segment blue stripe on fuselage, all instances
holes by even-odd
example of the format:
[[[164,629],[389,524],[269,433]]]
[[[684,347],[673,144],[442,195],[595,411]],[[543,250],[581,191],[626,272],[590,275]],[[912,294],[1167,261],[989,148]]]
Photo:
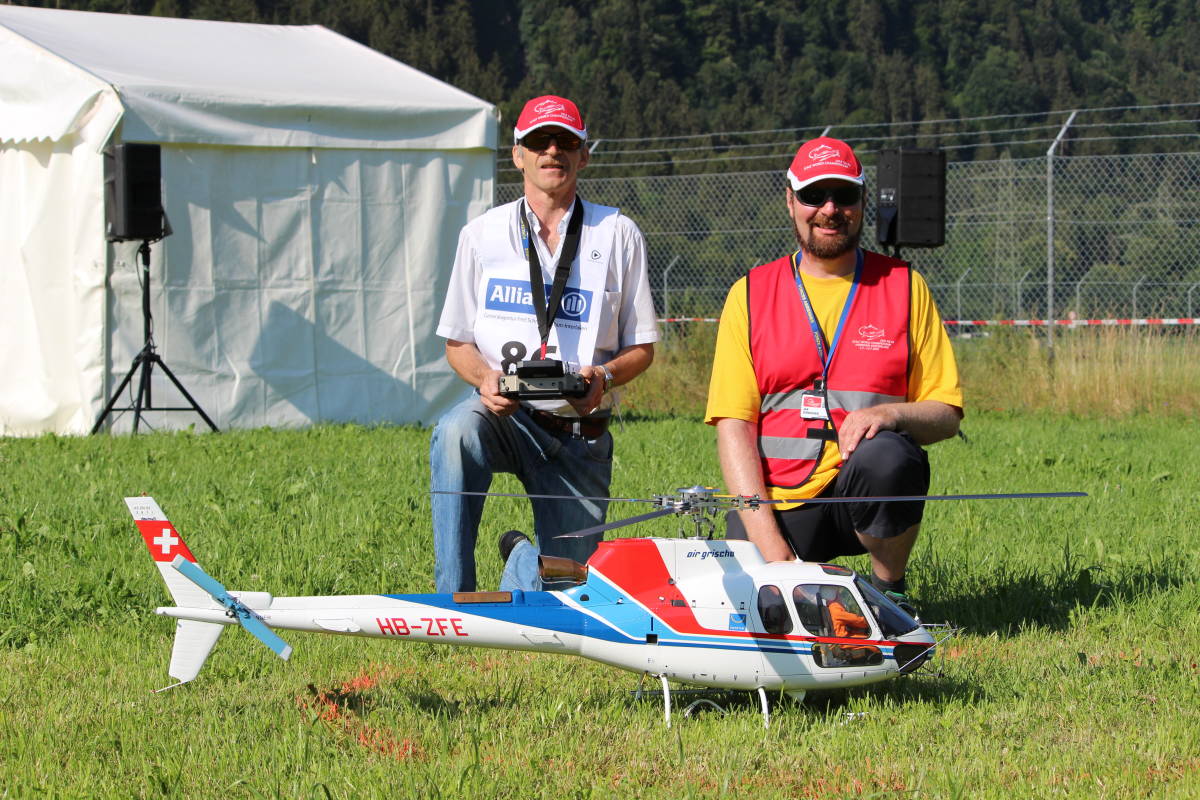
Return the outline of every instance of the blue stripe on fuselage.
[[[728,637],[717,631],[703,635],[686,635],[677,633],[639,604],[628,601],[620,591],[600,575],[593,573],[588,583],[560,592],[514,590],[511,603],[457,603],[450,594],[409,594],[383,595],[389,598],[467,613],[500,621],[617,643],[634,644],[644,643],[648,633],[658,634],[658,646],[719,649],[802,655],[811,655],[812,642],[805,640],[760,639],[755,637]],[[564,602],[564,596],[591,612],[587,613]],[[882,646],[883,656],[892,658],[892,647]]]
[[[448,594],[419,594],[383,595],[390,598],[448,610],[454,610],[499,621],[619,643],[644,643],[644,636],[632,636],[596,618],[566,604],[559,598],[557,592],[533,591],[514,591],[512,603],[458,603]]]

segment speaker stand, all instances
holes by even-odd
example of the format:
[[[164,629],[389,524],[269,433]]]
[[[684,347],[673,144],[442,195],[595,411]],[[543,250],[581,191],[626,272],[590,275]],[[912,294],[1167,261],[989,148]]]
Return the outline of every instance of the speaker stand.
[[[195,411],[214,432],[219,432],[215,424],[188,392],[157,353],[152,337],[150,305],[150,240],[143,240],[138,252],[141,257],[142,269],[142,304],[144,336],[144,346],[135,357],[130,368],[98,416],[90,433],[96,434],[112,411],[121,394],[140,370],[139,385],[136,397],[132,405],[118,410],[122,412],[134,410],[133,433],[138,432],[143,412],[154,411]],[[188,406],[155,408],[152,403],[151,384],[152,370],[157,364],[190,405]]]

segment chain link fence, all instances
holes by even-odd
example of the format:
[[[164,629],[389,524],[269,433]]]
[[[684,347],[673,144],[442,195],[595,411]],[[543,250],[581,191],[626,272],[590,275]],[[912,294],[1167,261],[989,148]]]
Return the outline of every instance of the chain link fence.
[[[953,162],[946,166],[946,243],[939,248],[901,250],[929,283],[944,318],[965,329],[965,321],[1126,318],[1193,318],[1200,313],[1200,152],[1125,155],[1049,156]],[[728,287],[750,268],[795,250],[794,235],[785,209],[785,158],[777,169],[734,173],[580,179],[580,193],[590,201],[618,207],[641,226],[648,242],[651,284],[659,314],[667,318],[718,317]],[[868,205],[862,244],[877,251],[873,199]],[[523,187],[516,182],[497,185],[497,204],[519,198]],[[874,191],[874,166],[867,165],[867,180]]]

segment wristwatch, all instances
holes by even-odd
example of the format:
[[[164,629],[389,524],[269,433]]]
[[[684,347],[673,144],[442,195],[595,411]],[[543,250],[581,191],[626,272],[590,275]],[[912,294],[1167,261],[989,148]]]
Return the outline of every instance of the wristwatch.
[[[602,364],[600,367],[604,374],[604,391],[607,392],[611,389],[614,381],[614,376],[610,368],[606,365]]]

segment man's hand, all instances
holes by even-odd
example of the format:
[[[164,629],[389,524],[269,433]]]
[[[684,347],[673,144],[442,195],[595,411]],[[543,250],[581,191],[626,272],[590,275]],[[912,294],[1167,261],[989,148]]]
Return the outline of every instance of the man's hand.
[[[601,367],[592,365],[580,367],[579,374],[587,381],[588,391],[583,397],[566,398],[569,403],[581,417],[590,415],[600,404],[604,391],[605,375]]]
[[[881,430],[899,430],[900,415],[898,413],[899,404],[885,404],[849,412],[838,430],[838,446],[843,461],[848,460],[863,438],[871,439]]]
[[[839,450],[843,460],[847,460],[863,439],[873,438],[879,431],[890,430],[908,433],[918,445],[924,446],[952,437],[957,433],[962,414],[961,408],[938,401],[927,400],[913,402],[884,404],[849,412],[839,429]]]
[[[487,409],[498,416],[510,416],[519,408],[519,403],[516,399],[503,397],[499,393],[499,381],[502,373],[489,367],[474,343],[447,339],[446,348],[446,355],[448,363],[461,378],[478,389],[483,403]]]
[[[499,382],[502,375],[501,371],[489,371],[483,378],[479,385],[480,396],[483,403],[488,410],[500,417],[510,416],[516,412],[521,405],[516,398],[503,397],[499,392]]]

